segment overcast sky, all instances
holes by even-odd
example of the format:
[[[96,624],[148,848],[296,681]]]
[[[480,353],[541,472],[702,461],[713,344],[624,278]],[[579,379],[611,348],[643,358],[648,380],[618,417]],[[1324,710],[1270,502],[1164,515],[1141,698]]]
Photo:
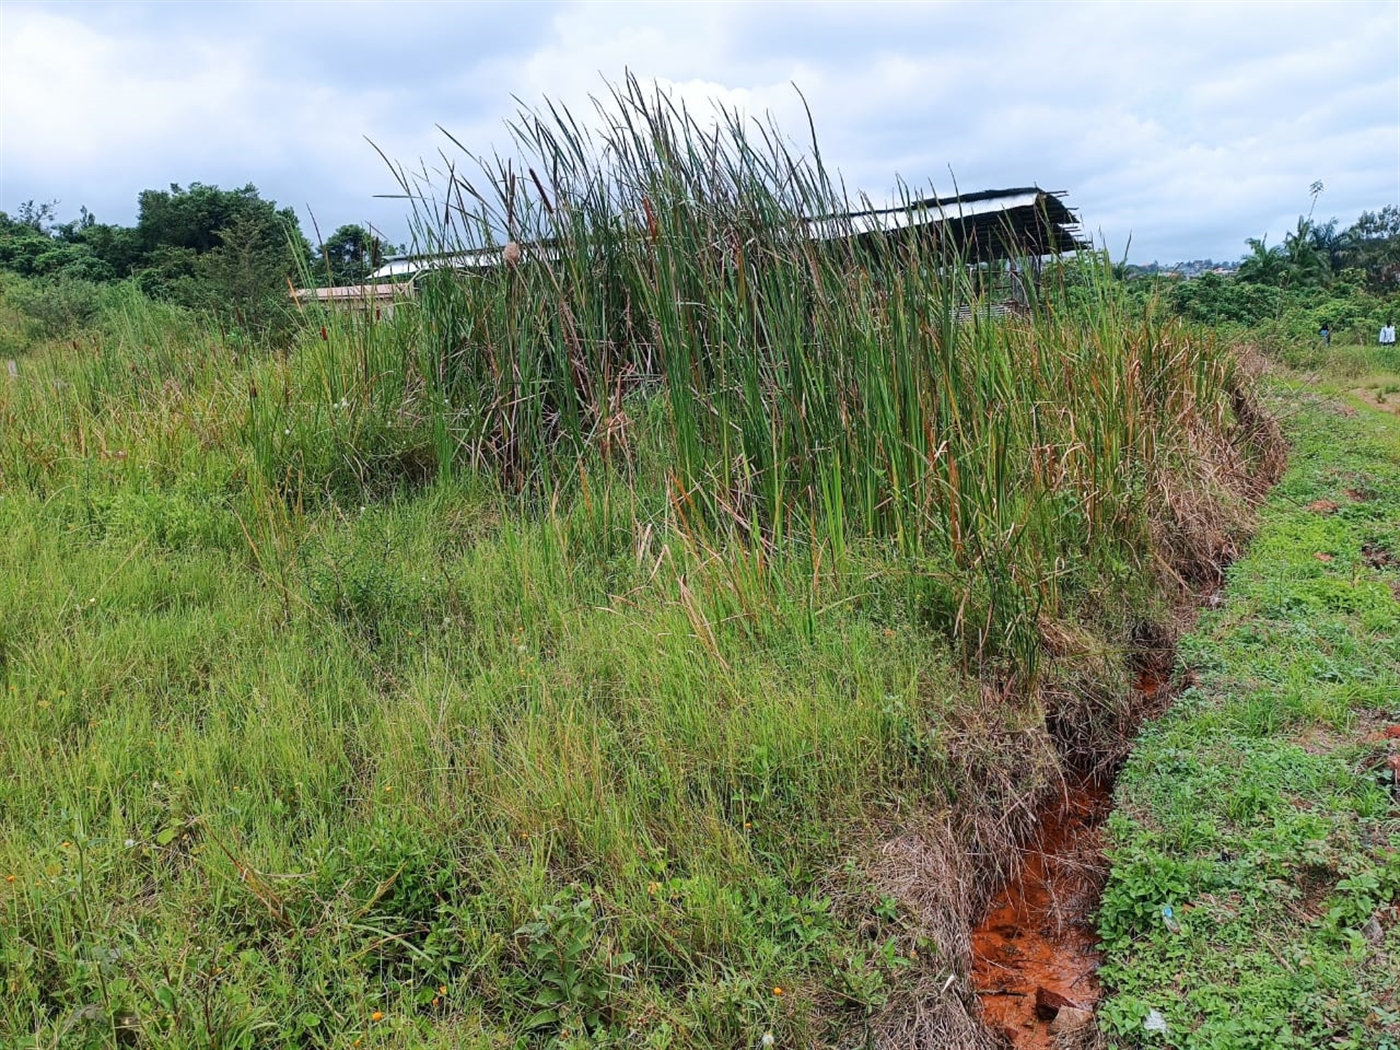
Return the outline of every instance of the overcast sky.
[[[133,224],[140,190],[198,181],[230,188],[252,182],[269,198],[315,216],[324,235],[345,222],[371,222],[396,241],[407,237],[404,203],[381,198],[397,186],[370,141],[408,167],[453,149],[436,127],[439,123],[474,153],[508,148],[504,123],[522,103],[561,100],[579,115],[627,71],[664,84],[695,106],[717,99],[754,115],[770,111],[797,142],[807,139],[798,86],[811,108],[824,158],[851,186],[884,201],[900,180],[941,192],[1026,185],[1067,191],[1088,232],[1115,254],[1140,262],[1241,256],[1245,237],[1268,233],[1272,244],[1310,207],[1309,185],[1324,182],[1315,217],[1351,222],[1360,211],[1400,203],[1400,3],[1032,3],[626,4],[602,3],[40,3],[0,0],[0,209],[57,198],[62,219],[86,205],[103,221]]]

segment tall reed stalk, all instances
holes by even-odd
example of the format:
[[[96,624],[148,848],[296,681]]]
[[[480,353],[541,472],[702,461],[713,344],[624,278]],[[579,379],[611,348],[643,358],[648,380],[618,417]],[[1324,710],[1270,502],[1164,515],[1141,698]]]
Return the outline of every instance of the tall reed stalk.
[[[815,142],[802,154],[773,127],[723,111],[709,124],[669,97],[629,80],[598,107],[598,129],[590,132],[560,106],[522,114],[511,126],[519,160],[481,162],[481,176],[467,179],[452,160],[439,180],[398,170],[422,248],[494,261],[420,276],[416,308],[377,334],[371,325],[353,336],[357,365],[328,364],[324,387],[330,404],[379,400],[375,418],[419,426],[438,470],[488,469],[520,489],[548,490],[578,482],[585,463],[633,477],[645,436],[637,420],[664,403],[665,482],[678,521],[768,551],[812,543],[839,561],[854,543],[894,543],[932,619],[952,630],[975,660],[1007,656],[1022,670],[1033,667],[1041,616],[1054,611],[1079,559],[1142,559],[1147,495],[1162,443],[1182,440],[1195,414],[1221,412],[1229,377],[1221,352],[1128,312],[1096,258],[1062,264],[1076,295],[1054,294],[1022,316],[992,317],[983,272],[934,234],[860,233],[848,217],[855,206],[824,168]],[[906,190],[902,205],[916,213],[918,201]]]

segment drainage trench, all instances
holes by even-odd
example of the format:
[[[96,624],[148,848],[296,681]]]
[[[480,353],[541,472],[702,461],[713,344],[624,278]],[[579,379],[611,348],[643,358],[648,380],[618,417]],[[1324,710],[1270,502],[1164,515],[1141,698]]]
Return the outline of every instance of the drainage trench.
[[[1057,1038],[1088,1027],[1101,992],[1096,974],[1100,962],[1094,920],[1105,873],[1102,827],[1112,807],[1113,774],[1102,772],[1067,776],[1063,791],[1049,800],[1039,815],[1035,831],[1022,850],[1020,865],[992,899],[985,919],[972,931],[973,961],[972,977],[986,1025],[1016,1050],[1049,1050],[1057,1045]],[[1164,691],[1164,681],[1156,674],[1144,673],[1136,684],[1140,707],[1152,707]]]

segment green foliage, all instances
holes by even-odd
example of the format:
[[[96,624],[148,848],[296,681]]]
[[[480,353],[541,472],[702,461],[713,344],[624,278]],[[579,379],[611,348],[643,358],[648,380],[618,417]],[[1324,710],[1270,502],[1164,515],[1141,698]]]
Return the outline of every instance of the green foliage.
[[[32,340],[64,336],[92,321],[96,309],[74,312],[75,288],[133,276],[145,294],[209,313],[239,337],[260,341],[285,341],[297,319],[288,297],[289,280],[302,272],[311,254],[293,210],[262,199],[253,185],[230,191],[197,183],[185,189],[172,185],[169,191],[147,190],[140,195],[140,219],[134,229],[101,224],[85,208],[78,219],[57,224],[53,204],[24,203],[14,219],[0,212],[0,268],[55,286],[27,295],[35,306]]]
[[[1385,206],[1376,212],[1364,212],[1348,232],[1345,256],[1348,265],[1357,267],[1363,272],[1369,289],[1378,292],[1394,292],[1400,284],[1400,207],[1393,204]]]
[[[294,210],[289,208],[277,209],[275,202],[263,200],[252,183],[234,191],[195,182],[185,189],[173,183],[168,191],[146,190],[139,195],[139,215],[136,229],[146,250],[164,247],[188,249],[201,256],[224,245],[224,232],[240,220],[255,220],[260,233],[268,230],[291,231],[299,228]]]
[[[1193,280],[1173,282],[1167,299],[1174,311],[1192,323],[1208,326],[1231,324],[1249,327],[1258,325],[1276,316],[1280,307],[1281,292],[1265,284],[1250,282],[1243,279],[1233,280],[1214,273],[1207,273]]]
[[[52,204],[37,208],[31,202],[21,207],[16,219],[0,211],[0,268],[23,276],[92,281],[112,280],[117,272],[108,260],[94,250],[83,238],[83,232],[76,231],[74,226],[52,228]]]
[[[98,317],[108,297],[102,287],[92,282],[64,275],[53,282],[8,282],[4,291],[5,303],[25,316],[24,333],[26,340],[34,341],[65,338],[93,324]]]
[[[1400,582],[1389,559],[1377,556],[1376,538],[1400,529],[1400,426],[1389,416],[1345,414],[1300,395],[1288,407],[1295,462],[1264,511],[1262,527],[1249,553],[1232,567],[1223,602],[1182,644],[1182,658],[1200,679],[1140,740],[1118,784],[1118,811],[1110,824],[1112,868],[1098,917],[1107,956],[1101,974],[1112,995],[1100,1008],[1103,1026],[1125,1046],[1152,1045],[1141,1026],[1150,1008],[1165,1014],[1170,1032],[1159,1044],[1185,1048],[1383,1046],[1397,1032],[1393,995],[1400,982],[1400,933],[1388,911],[1400,888],[1400,835],[1396,832],[1394,785],[1383,771],[1387,745],[1373,729],[1400,720]],[[1173,906],[1180,929],[1169,929],[1160,916],[1163,905]]]
[[[1201,517],[1237,529],[1230,490],[1206,480],[1253,470],[1252,390],[1227,351],[1131,301],[1096,261],[1060,272],[1030,317],[988,318],[970,280],[939,282],[929,246],[878,245],[869,257],[793,248],[794,210],[763,171],[764,149],[660,126],[632,139],[647,194],[609,212],[603,182],[567,198],[603,225],[526,266],[425,279],[418,299],[383,317],[317,316],[276,355],[256,354],[228,324],[174,302],[206,279],[240,280],[235,236],[159,249],[161,287],[115,282],[83,333],[30,346],[0,388],[0,932],[0,1031],[43,1045],[280,1046],[658,1046],[853,1045],[960,964],[960,939],[915,912],[877,858],[913,813],[940,814],[927,849],[959,874],[988,855],[987,831],[1062,780],[1042,703],[1013,691],[1039,676],[1048,699],[1083,689],[1089,733],[1123,692],[1117,657],[1051,656],[1039,635],[1063,625],[1096,652],[1117,653],[1143,607],[1172,587],[1150,538],[1165,535],[1178,564],[1209,574],[1217,549],[1192,529]],[[549,210],[523,199],[501,214],[543,235]],[[716,182],[711,154],[675,166],[686,144],[721,146]],[[1326,670],[1355,686],[1340,654]],[[0,325],[24,323],[5,298]],[[631,116],[659,120],[654,99]]]
[[[1400,210],[1392,204],[1376,212],[1364,212],[1351,227],[1338,230],[1338,219],[1315,223],[1310,217],[1299,216],[1295,230],[1286,233],[1282,246],[1267,247],[1267,237],[1246,239],[1251,252],[1240,263],[1238,278],[1241,282],[1285,288],[1328,286],[1351,268],[1361,274],[1368,291],[1374,294],[1395,293],[1400,287]]]
[[[170,192],[146,191],[141,194],[137,234],[146,250],[148,266],[138,279],[146,293],[212,313],[236,331],[255,338],[285,338],[294,322],[294,312],[288,297],[289,279],[300,273],[310,253],[292,210],[262,199],[252,184],[235,191],[196,183],[185,189],[172,185]]]
[[[615,992],[627,978],[623,971],[635,961],[634,953],[614,951],[602,918],[595,913],[595,903],[589,895],[572,888],[562,891],[536,911],[534,919],[514,932],[521,942],[525,963],[522,973],[524,998],[536,1008],[523,1022],[526,1031],[548,1028],[552,1032],[574,1030],[598,1031],[612,1020]]]
[[[340,226],[322,245],[310,266],[312,276],[317,279],[323,279],[330,285],[350,285],[359,284],[398,250],[395,245],[385,242],[365,228],[355,223]]]
[[[1246,240],[1251,253],[1241,260],[1238,272],[1238,279],[1243,282],[1278,286],[1282,284],[1289,271],[1286,249],[1280,246],[1267,247],[1267,235],[1261,239],[1250,238]]]
[[[617,92],[591,149],[568,113],[522,114],[514,129],[534,178],[487,168],[480,186],[457,177],[450,187],[404,186],[418,204],[419,246],[449,253],[501,251],[497,231],[510,230],[523,259],[463,276],[444,270],[419,277],[415,308],[382,325],[356,326],[331,318],[291,401],[261,401],[249,420],[268,481],[341,491],[347,465],[361,478],[397,456],[431,476],[486,468],[523,493],[565,490],[595,470],[631,473],[643,457],[669,464],[672,498],[687,527],[766,549],[828,542],[840,559],[852,543],[893,543],[911,561],[938,567],[911,584],[934,597],[925,615],[963,639],[969,661],[1006,660],[1029,672],[1039,645],[1037,618],[1055,614],[1060,588],[1074,583],[1052,565],[1128,564],[1145,528],[1151,488],[1174,470],[1172,441],[1151,436],[1159,420],[1221,419],[1234,381],[1231,357],[1211,340],[1188,340],[1121,295],[1102,259],[1061,266],[1054,290],[1025,318],[990,317],[979,274],[925,239],[809,236],[809,217],[850,211],[817,159],[793,157],[777,132],[755,133],[734,113],[713,127],[633,83]],[[636,428],[634,411],[644,401],[665,414],[660,435]],[[476,202],[476,215],[428,206],[444,196]]]

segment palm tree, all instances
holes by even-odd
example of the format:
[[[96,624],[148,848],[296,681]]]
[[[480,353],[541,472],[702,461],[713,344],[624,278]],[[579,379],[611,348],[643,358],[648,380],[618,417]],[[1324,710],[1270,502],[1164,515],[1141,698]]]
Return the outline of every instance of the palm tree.
[[[1333,275],[1337,274],[1348,265],[1353,249],[1353,244],[1350,230],[1338,230],[1338,219],[1332,218],[1327,222],[1313,225],[1310,236],[1314,250],[1326,258],[1329,270]]]
[[[1330,275],[1329,257],[1317,249],[1315,241],[1316,228],[1310,219],[1300,216],[1295,231],[1285,235],[1284,247],[1287,260],[1287,275],[1291,283],[1297,286],[1324,284]]]
[[[1288,260],[1283,248],[1278,246],[1268,247],[1266,235],[1261,239],[1248,238],[1246,242],[1252,252],[1241,261],[1238,272],[1238,279],[1243,282],[1275,286],[1282,284],[1288,272]]]

